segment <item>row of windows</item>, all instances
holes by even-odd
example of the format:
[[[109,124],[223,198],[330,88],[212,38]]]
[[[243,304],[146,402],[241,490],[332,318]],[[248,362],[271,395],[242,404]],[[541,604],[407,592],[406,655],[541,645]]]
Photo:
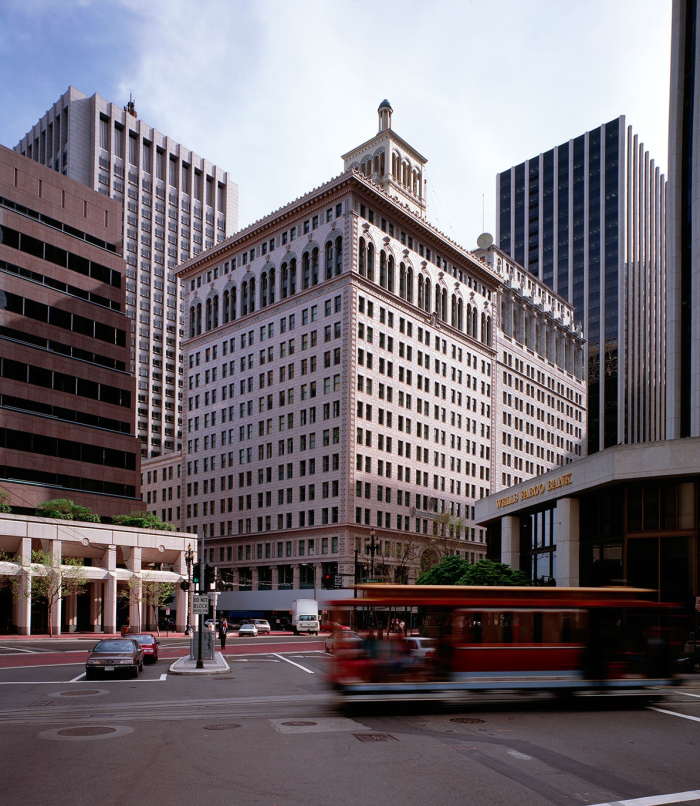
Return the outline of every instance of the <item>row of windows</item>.
[[[121,273],[117,270],[113,269],[61,248],[35,238],[4,225],[0,225],[0,241],[4,246],[18,250],[29,255],[92,278],[100,282],[121,289]]]
[[[24,398],[15,397],[4,394],[0,396],[0,407],[26,411],[65,421],[128,434],[132,433],[133,422],[120,421],[91,413],[78,411]]]
[[[280,266],[278,279],[276,267],[264,267],[258,280],[255,276],[240,283],[240,294],[237,286],[233,285],[223,290],[221,304],[218,294],[211,295],[206,300],[204,307],[205,320],[204,325],[205,332],[217,328],[220,321],[224,324],[256,311],[256,306],[263,308],[276,303],[276,295],[283,299],[314,286],[320,282],[319,269],[319,251],[316,246],[302,255],[302,266],[299,275],[299,289],[297,285],[297,258],[286,255]],[[334,241],[329,241],[325,250],[325,263],[324,280],[329,280],[342,273],[342,237],[338,236]],[[202,334],[202,301],[196,301],[190,308],[190,323],[189,328],[190,338]]]
[[[136,466],[136,455],[130,452],[111,449],[98,445],[94,445],[37,434],[33,434],[0,427],[0,447],[9,450],[13,450],[37,454],[46,457],[52,457],[129,470],[134,470]]]
[[[93,476],[86,477],[74,476],[39,470],[35,468],[21,468],[8,465],[0,465],[0,479],[7,481],[21,481],[53,488],[59,490],[88,492],[135,499],[136,493],[135,486],[107,480],[98,479]],[[125,506],[129,506],[129,502],[125,502]]]

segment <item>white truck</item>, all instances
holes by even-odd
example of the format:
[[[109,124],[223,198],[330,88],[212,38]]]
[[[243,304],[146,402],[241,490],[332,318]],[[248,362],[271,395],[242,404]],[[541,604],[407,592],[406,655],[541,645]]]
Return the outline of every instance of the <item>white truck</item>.
[[[318,635],[320,627],[318,609],[318,602],[314,599],[297,599],[292,602],[292,629],[295,634],[307,633]]]

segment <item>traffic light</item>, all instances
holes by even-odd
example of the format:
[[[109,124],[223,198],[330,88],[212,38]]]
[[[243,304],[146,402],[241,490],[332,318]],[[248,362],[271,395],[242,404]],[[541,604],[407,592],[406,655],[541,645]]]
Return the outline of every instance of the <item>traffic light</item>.
[[[194,585],[199,585],[201,580],[201,563],[195,563],[193,567],[192,576],[192,580]]]
[[[186,593],[189,589],[189,582],[185,580],[182,580],[180,584],[180,589]]]
[[[322,577],[322,584],[324,588],[329,589],[333,588],[333,582],[331,574],[327,573]]]
[[[215,567],[212,565],[206,564],[204,568],[205,589],[211,590],[215,582]]]

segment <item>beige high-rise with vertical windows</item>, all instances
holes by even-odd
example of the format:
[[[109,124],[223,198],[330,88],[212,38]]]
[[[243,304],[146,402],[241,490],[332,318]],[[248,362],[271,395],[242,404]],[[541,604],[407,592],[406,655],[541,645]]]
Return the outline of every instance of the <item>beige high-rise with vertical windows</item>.
[[[88,96],[71,86],[14,148],[18,152],[123,204],[123,244],[127,264],[126,311],[132,322],[132,365],[137,381],[137,429],[144,457],[155,457],[181,448],[181,421],[182,367],[180,349],[182,307],[174,270],[179,263],[215,245],[237,229],[238,189],[227,173],[139,119],[132,99],[123,108],[97,95]]]

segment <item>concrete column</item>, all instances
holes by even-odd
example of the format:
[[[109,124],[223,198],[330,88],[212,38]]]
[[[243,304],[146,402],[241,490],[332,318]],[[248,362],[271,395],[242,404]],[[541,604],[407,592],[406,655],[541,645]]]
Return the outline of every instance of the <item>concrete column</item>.
[[[232,581],[234,589],[240,589],[240,575],[239,568],[236,567],[232,569]]]
[[[138,593],[138,601],[131,603],[129,609],[129,623],[133,631],[142,629],[142,625],[146,623],[149,614],[145,613],[143,602],[140,601],[142,596],[142,589],[141,578],[139,576]],[[129,554],[125,558],[127,569],[131,572],[133,576],[139,575],[141,571],[141,547],[134,546],[130,549]],[[125,556],[127,551],[124,551]]]
[[[256,591],[258,590],[259,574],[257,566],[251,566],[251,590]]]
[[[271,565],[271,590],[279,590],[279,565]]]
[[[102,603],[104,583],[101,581],[89,582],[90,608],[90,622],[94,632],[100,632],[102,628]]]
[[[62,608],[65,604],[65,601],[61,599],[57,603],[54,608],[52,616],[52,627],[53,635],[57,636],[61,634]],[[60,564],[62,559],[62,542],[59,540],[49,540],[49,552],[56,564]]]
[[[176,607],[176,630],[180,632],[184,632],[187,621],[187,613],[189,596],[187,592],[180,590],[179,581],[176,585],[175,603]],[[173,565],[173,571],[181,576],[185,582],[187,579],[187,568],[184,551],[181,551]]]
[[[67,626],[68,632],[73,632],[77,631],[77,595],[73,594],[63,599],[63,605],[66,617],[65,621]]]
[[[556,547],[555,566],[555,577],[557,586],[567,587],[580,585],[580,573],[579,550],[580,541],[579,530],[579,498],[562,498],[557,501],[555,516],[555,543]]]
[[[103,631],[108,634],[116,633],[117,609],[117,583],[115,575],[116,571],[116,546],[111,545],[106,548],[102,562],[102,567],[108,571],[108,575],[104,583],[103,592]]]
[[[299,590],[300,586],[300,568],[299,564],[292,564],[293,578],[293,590]]]
[[[28,576],[24,569],[28,571],[31,561],[31,538],[22,538],[17,556],[17,560],[21,566],[20,571],[19,594],[13,606],[13,621],[17,628],[20,635],[31,635],[31,590],[30,581]]]
[[[516,570],[520,570],[520,520],[519,516],[504,516],[501,520],[501,562]]]

